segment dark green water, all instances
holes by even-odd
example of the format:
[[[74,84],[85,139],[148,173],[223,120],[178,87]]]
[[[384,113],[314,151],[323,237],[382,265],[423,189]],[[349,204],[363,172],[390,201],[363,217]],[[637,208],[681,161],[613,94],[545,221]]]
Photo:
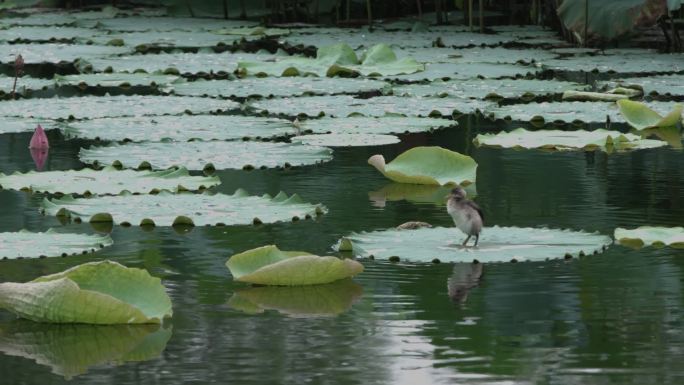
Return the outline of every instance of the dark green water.
[[[683,308],[684,250],[647,248],[637,251],[614,245],[603,254],[566,261],[490,264],[475,272],[470,264],[412,265],[363,260],[366,271],[350,283],[324,290],[250,292],[281,312],[270,310],[252,315],[233,309],[228,302],[235,293],[248,287],[232,281],[224,263],[231,254],[266,244],[321,253],[329,252],[338,238],[352,231],[382,229],[416,219],[446,226],[452,224],[443,205],[402,200],[380,202],[374,193],[389,183],[364,161],[379,151],[389,159],[415,145],[436,144],[472,155],[479,163],[477,200],[486,212],[487,225],[550,227],[595,231],[611,235],[614,228],[642,225],[682,225],[684,214],[684,158],[681,151],[666,148],[621,154],[552,153],[472,148],[471,139],[478,131],[493,128],[485,123],[461,119],[461,126],[427,136],[414,134],[395,146],[335,150],[335,160],[324,165],[281,171],[219,171],[223,184],[216,190],[229,193],[240,187],[252,193],[297,193],[308,201],[326,204],[330,212],[316,220],[251,227],[198,227],[183,235],[165,227],[146,232],[137,227],[113,229],[114,246],[92,255],[49,259],[0,261],[0,281],[24,281],[92,260],[108,258],[129,266],[142,267],[162,278],[174,303],[174,315],[163,330],[142,326],[105,327],[40,325],[15,320],[8,312],[0,315],[0,371],[3,384],[60,384],[107,384],[281,383],[302,384],[684,384],[684,335]],[[37,207],[44,196],[0,190],[0,231],[41,230],[62,225],[54,218],[40,216]],[[27,171],[34,168],[27,146],[30,134],[0,135],[0,171]],[[80,142],[66,142],[54,132],[47,169],[57,170],[83,167],[76,158]],[[308,313],[341,311],[351,302],[351,308],[335,316],[288,315],[286,309],[306,307]],[[90,224],[71,225],[71,231],[92,232]]]

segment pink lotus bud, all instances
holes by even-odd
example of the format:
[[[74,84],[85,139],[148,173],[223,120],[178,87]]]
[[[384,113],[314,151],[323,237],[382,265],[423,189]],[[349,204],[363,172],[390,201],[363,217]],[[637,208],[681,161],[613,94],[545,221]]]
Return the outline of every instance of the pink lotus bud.
[[[32,148],[31,150],[30,148],[30,153],[36,167],[37,172],[38,171],[42,171],[45,165],[45,164],[48,157],[49,148],[39,149]]]
[[[49,144],[48,139],[44,130],[39,123],[39,125],[36,128],[30,142],[29,149],[45,149],[49,148]]]
[[[23,58],[20,54],[16,56],[14,64],[15,70],[17,74],[21,74],[23,70],[24,66],[24,62]]]

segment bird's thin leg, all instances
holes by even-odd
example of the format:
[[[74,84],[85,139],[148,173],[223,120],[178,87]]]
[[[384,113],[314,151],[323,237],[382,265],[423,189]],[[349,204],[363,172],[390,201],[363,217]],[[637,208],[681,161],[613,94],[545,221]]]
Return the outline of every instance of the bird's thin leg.
[[[466,246],[467,243],[471,237],[471,235],[468,235],[468,236],[465,241],[464,241],[462,245],[465,246]]]
[[[479,239],[479,234],[478,234],[476,235],[475,236],[475,242],[474,246],[477,247]]]

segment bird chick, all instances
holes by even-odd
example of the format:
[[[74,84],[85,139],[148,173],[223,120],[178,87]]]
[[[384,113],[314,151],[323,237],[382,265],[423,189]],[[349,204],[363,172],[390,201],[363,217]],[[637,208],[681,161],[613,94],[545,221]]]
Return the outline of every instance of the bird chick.
[[[475,236],[475,242],[474,246],[477,246],[479,239],[479,235],[483,226],[484,218],[483,212],[476,203],[466,198],[466,192],[462,187],[457,187],[452,190],[448,196],[447,207],[447,212],[452,218],[456,227],[468,236],[462,246],[466,246],[471,236]]]

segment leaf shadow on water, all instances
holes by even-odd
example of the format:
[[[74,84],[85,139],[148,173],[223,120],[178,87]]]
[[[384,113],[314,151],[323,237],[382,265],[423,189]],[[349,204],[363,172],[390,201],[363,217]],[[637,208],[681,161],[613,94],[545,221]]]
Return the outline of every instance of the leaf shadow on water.
[[[227,303],[233,309],[249,314],[259,314],[269,310],[275,310],[284,315],[297,318],[330,317],[341,314],[349,310],[355,302],[359,300],[363,293],[363,287],[350,279],[346,279],[328,284],[320,285],[284,287],[274,286],[252,287],[236,290]]]
[[[44,324],[21,320],[0,325],[0,351],[6,355],[22,357],[33,360],[38,364],[50,367],[53,373],[60,375],[67,379],[86,373],[90,367],[101,364],[120,365],[126,362],[135,362],[151,360],[160,356],[172,334],[172,328],[149,324],[139,325],[97,325],[75,324]]]

